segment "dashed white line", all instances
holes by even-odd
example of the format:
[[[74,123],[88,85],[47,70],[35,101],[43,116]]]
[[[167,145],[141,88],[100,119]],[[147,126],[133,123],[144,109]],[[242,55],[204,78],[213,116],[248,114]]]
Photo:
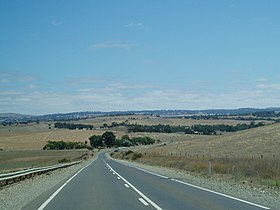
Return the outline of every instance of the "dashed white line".
[[[110,169],[114,171],[114,173],[115,173],[127,184],[135,191],[144,199],[156,209],[158,210],[162,210],[162,208],[160,207],[151,200],[140,191],[129,182],[124,178],[117,173],[117,172],[113,170],[111,166],[107,163],[107,166],[111,168]]]
[[[117,177],[117,179],[120,179],[120,177]]]
[[[127,184],[125,184],[125,187],[129,188],[129,185]]]
[[[143,198],[139,198],[139,200],[143,205],[148,206],[149,205]]]

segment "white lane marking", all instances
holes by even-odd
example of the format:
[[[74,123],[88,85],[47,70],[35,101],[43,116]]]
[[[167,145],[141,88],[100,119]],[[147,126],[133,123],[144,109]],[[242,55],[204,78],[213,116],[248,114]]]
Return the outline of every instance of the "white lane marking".
[[[141,168],[135,166],[129,165],[127,166],[132,167],[145,172],[162,178],[168,179],[168,177],[155,173]]]
[[[120,179],[120,177],[117,177],[117,179]]]
[[[152,201],[146,196],[135,187],[129,182],[124,178],[117,173],[117,172],[113,170],[111,166],[107,163],[107,166],[111,167],[109,168],[111,169],[125,182],[135,191],[143,198],[149,203],[156,209],[158,210],[162,210],[162,208],[161,208],[156,204]]]
[[[170,180],[186,185],[199,189],[205,191],[215,194],[225,197],[235,200],[248,204],[254,206],[265,209],[270,209],[270,208],[263,206],[247,201],[237,198],[224,194],[217,192],[204,188],[194,185],[181,181],[173,179]]]
[[[129,185],[125,184],[125,187],[129,188]]]
[[[150,205],[142,198],[137,199],[144,205],[146,206]]]
[[[58,189],[40,206],[37,210],[43,210],[54,198],[71,180],[77,176],[80,172],[86,168],[95,161],[98,157],[98,155],[96,159],[95,159],[90,163],[82,168],[75,174],[69,179]]]

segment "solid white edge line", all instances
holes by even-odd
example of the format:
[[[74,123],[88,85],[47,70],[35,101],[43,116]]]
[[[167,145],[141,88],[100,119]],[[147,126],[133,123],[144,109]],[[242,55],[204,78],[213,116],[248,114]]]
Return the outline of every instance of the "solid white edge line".
[[[40,206],[37,210],[43,210],[55,197],[70,181],[74,178],[83,170],[95,161],[98,157],[98,155],[96,159],[95,159],[87,165],[82,168],[75,174],[69,179],[58,189]]]
[[[123,163],[113,159],[113,161],[120,163],[118,164],[123,164],[123,165],[137,169],[148,173],[162,178],[168,179],[169,177],[158,174],[144,169],[139,167]]]
[[[146,206],[150,205],[142,198],[137,199],[144,205]]]
[[[215,194],[225,197],[235,200],[254,206],[265,209],[270,209],[270,208],[257,204],[247,201],[237,198],[224,194],[217,192],[204,188],[194,185],[181,181],[174,179],[170,179],[173,181],[186,185],[199,189],[205,191]]]
[[[127,165],[130,167],[135,168],[137,169],[145,172],[159,177],[166,179],[168,179],[168,177],[155,173],[147,170],[143,169],[142,168],[131,165]]]
[[[109,169],[111,169],[125,182],[135,191],[146,201],[151,204],[154,208],[158,210],[162,210],[162,208],[161,208],[156,204],[152,201],[140,191],[129,182],[124,178],[121,176],[115,171],[114,170],[108,163],[105,164],[111,168]]]

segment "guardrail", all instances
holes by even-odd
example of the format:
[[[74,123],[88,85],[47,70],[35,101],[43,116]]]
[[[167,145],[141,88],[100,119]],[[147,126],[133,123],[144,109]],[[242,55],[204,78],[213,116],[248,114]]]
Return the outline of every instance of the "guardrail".
[[[10,173],[0,174],[0,187],[28,178],[45,173],[56,170],[56,169],[68,167],[82,162],[82,160],[78,161],[75,161],[75,162],[59,164],[45,167],[41,167],[23,170]]]

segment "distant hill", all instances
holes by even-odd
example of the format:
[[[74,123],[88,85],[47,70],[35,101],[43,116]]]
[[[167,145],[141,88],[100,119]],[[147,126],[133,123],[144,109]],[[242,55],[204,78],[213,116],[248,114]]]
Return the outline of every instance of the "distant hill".
[[[261,113],[261,116],[265,116],[270,117],[275,113],[280,113],[280,108],[276,107],[277,108],[269,108],[261,109],[251,108],[229,109],[218,109],[196,110],[149,110],[127,111],[121,111],[99,112],[89,111],[83,112],[61,113],[42,115],[27,115],[15,113],[0,113],[0,122],[5,123],[29,122],[44,121],[62,121],[73,120],[86,119],[93,118],[99,116],[107,116],[130,115],[134,115],[132,114],[141,115],[152,115],[166,117],[180,116],[189,115],[217,115],[221,116],[230,115],[252,115],[255,113]]]
[[[6,120],[14,121],[18,121],[24,119],[33,117],[31,115],[27,115],[15,113],[0,113],[0,122],[3,121],[8,121]]]

